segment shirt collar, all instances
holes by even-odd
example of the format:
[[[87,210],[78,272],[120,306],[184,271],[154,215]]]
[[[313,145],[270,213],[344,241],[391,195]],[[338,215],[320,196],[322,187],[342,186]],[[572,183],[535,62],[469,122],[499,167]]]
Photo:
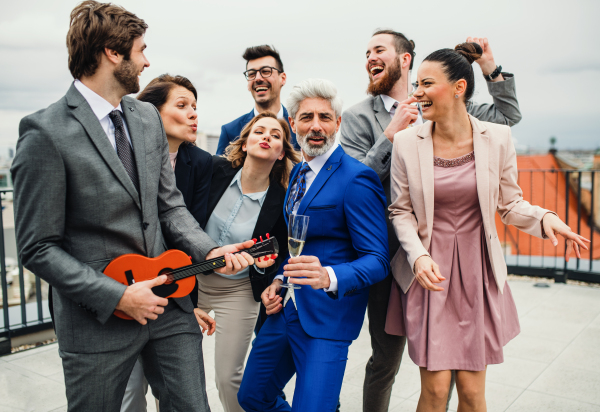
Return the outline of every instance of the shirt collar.
[[[388,113],[392,110],[392,106],[397,102],[396,100],[386,95],[382,94],[380,95],[385,108]]]
[[[241,183],[242,167],[236,174],[232,180],[229,186],[230,187],[235,184],[236,184],[240,192],[244,196],[248,197],[249,199],[258,201],[262,208],[262,205],[266,196],[268,189],[262,192],[259,192],[247,194],[243,194]]]
[[[74,82],[74,85],[77,89],[83,96],[90,106],[92,110],[98,119],[101,120],[114,110],[118,110],[122,112],[121,103],[116,108],[110,103],[102,97],[93,91],[80,81],[77,78]]]
[[[317,175],[333,153],[339,145],[336,141],[333,146],[324,154],[316,157],[311,160],[312,161],[307,162],[311,170]],[[305,162],[304,158],[302,162]]]
[[[277,114],[277,118],[280,119],[284,119],[284,116],[283,107],[281,104],[281,107],[278,113]],[[254,116],[258,116],[259,114],[259,113],[255,106],[254,111]]]

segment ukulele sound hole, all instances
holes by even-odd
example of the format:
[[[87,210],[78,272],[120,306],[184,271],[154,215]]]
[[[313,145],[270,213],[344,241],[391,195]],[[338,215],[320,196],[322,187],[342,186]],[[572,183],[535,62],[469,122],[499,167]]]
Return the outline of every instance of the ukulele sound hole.
[[[168,275],[167,280],[164,284],[157,286],[153,287],[152,290],[154,294],[160,297],[166,297],[176,292],[179,287],[177,283],[173,281],[173,277],[171,273],[173,269],[169,268],[164,268],[159,272],[158,276],[166,274]]]

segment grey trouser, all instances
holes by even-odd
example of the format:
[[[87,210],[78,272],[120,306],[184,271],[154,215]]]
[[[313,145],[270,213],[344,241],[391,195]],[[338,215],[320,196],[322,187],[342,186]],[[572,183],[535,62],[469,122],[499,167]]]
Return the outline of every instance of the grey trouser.
[[[237,396],[243,376],[245,359],[249,348],[259,311],[259,303],[254,300],[250,281],[248,277],[241,279],[229,279],[213,274],[208,276],[198,275],[199,292],[198,297],[198,307],[206,312],[214,311],[214,318],[217,324],[215,338],[215,378],[220,400],[225,412],[244,412],[239,404]]]
[[[399,370],[403,353],[406,343],[406,337],[387,334],[384,329],[393,277],[391,275],[370,287],[367,311],[369,322],[369,331],[371,338],[372,354],[366,365],[365,378],[363,388],[363,412],[387,412],[389,408],[390,398],[395,377]],[[447,410],[455,380],[455,374],[453,373],[449,390]]]
[[[138,336],[130,345],[118,351],[86,354],[60,351],[62,357],[69,411],[81,411],[116,412],[120,410],[125,389],[136,361],[140,356],[146,377],[154,393],[159,399],[161,412],[181,411],[210,412],[207,400],[202,351],[202,336],[194,315],[182,311],[171,299],[163,314],[156,320],[142,327]]]

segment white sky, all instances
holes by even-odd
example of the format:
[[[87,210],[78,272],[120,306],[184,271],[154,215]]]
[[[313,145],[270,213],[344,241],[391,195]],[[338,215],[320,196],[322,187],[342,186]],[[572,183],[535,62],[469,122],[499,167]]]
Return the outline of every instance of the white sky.
[[[415,70],[424,57],[436,49],[455,46],[469,36],[488,37],[498,64],[515,75],[523,120],[512,129],[520,147],[548,148],[549,136],[556,135],[558,148],[589,149],[600,147],[600,107],[594,97],[600,95],[600,48],[597,44],[600,34],[600,0],[547,1],[507,0],[501,2],[432,0],[426,2],[390,1],[320,0],[286,1],[122,0],[116,2],[144,19],[150,25],[146,35],[147,53],[151,65],[141,76],[142,88],[153,78],[166,72],[189,77],[198,90],[199,129],[218,134],[222,125],[251,110],[253,102],[242,74],[245,63],[241,56],[247,46],[272,43],[280,52],[289,81],[282,91],[283,102],[293,85],[311,76],[331,79],[337,86],[347,108],[366,97],[367,74],[364,68],[366,45],[374,29],[381,27],[399,30],[416,42]],[[0,1],[0,146],[12,146],[17,142],[19,118],[45,107],[63,96],[72,80],[67,67],[66,37],[70,11],[79,2],[70,0]],[[483,78],[477,74],[476,102],[491,102]]]

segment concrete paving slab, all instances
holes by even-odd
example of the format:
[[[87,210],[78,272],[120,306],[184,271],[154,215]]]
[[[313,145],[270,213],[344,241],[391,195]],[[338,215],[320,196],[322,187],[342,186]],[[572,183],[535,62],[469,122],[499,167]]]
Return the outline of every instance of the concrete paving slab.
[[[7,362],[0,365],[0,405],[7,408],[22,409],[30,411],[48,411],[67,404],[64,385],[35,373],[29,370]]]
[[[525,389],[548,367],[547,363],[538,362],[505,356],[504,363],[495,365],[489,365],[487,369],[487,377],[486,382],[495,383]]]
[[[509,412],[600,412],[600,406],[595,405],[542,393],[529,390],[523,393],[506,411]]]
[[[592,327],[587,327],[557,358],[554,364],[570,367],[585,369],[594,372],[600,371],[600,358],[599,354],[600,344],[600,328]]]
[[[525,334],[521,334],[507,344],[504,348],[504,355],[510,357],[546,363],[550,363],[559,356],[564,349],[570,344],[563,341],[533,337]]]
[[[544,393],[600,406],[600,371],[594,372],[582,369],[578,369],[561,365],[552,364],[537,378],[529,388],[534,391]]]
[[[9,361],[9,363],[29,370],[43,376],[50,376],[58,373],[62,373],[62,361],[58,353],[58,345],[52,345],[51,350],[41,351],[38,353],[33,353],[29,356],[17,358]]]

